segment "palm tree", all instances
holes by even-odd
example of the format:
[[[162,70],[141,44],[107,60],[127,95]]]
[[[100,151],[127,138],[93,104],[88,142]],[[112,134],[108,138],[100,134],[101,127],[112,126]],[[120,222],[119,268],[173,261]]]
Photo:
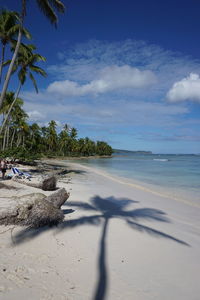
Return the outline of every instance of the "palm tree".
[[[16,104],[16,106],[18,105],[22,106],[23,104],[23,100],[19,98],[16,99],[15,96],[14,92],[10,92],[6,93],[6,95],[5,100],[1,109],[0,110],[0,114],[2,114],[3,118],[2,117],[3,121],[2,123],[4,123],[5,119],[7,115],[11,105],[12,105],[12,104],[15,99],[14,107],[14,109]]]
[[[17,23],[19,20],[19,16],[17,12],[12,11],[2,10],[0,14],[0,37],[2,46],[1,55],[0,74],[0,83],[1,81],[2,73],[2,69],[4,61],[5,55],[5,49],[7,44],[9,43],[12,45],[16,42],[15,37],[17,36],[19,29],[19,23]],[[22,34],[28,39],[32,38],[28,30],[24,28],[22,28]]]
[[[37,123],[33,123],[33,124],[29,126],[29,138],[30,150],[33,151],[38,148],[41,143],[41,129]]]
[[[1,55],[0,75],[0,81],[1,83],[2,70],[5,54],[5,49],[7,44],[13,41],[13,38],[18,31],[18,30],[16,27],[17,16],[15,12],[4,10],[2,10],[0,16],[0,37],[2,46]]]
[[[69,149],[68,149],[70,137],[69,134],[69,127],[66,123],[63,127],[63,129],[59,134],[59,139],[60,151],[63,156],[66,155],[66,154]]]
[[[2,112],[3,116],[3,119],[4,127],[1,126],[1,135],[4,129],[2,150],[3,149],[4,150],[9,141],[10,139],[10,144],[11,148],[15,137],[19,128],[19,124],[20,120],[26,119],[27,115],[22,108],[23,102],[23,100],[19,98],[15,99],[15,94],[12,92],[10,92],[6,94],[6,99],[2,108],[0,111],[0,115]],[[7,116],[10,106],[13,102],[15,100],[13,108],[11,112],[5,123],[5,119],[4,115],[6,115]],[[11,141],[10,138],[10,133],[12,133],[12,136]]]
[[[5,118],[6,115],[8,111],[10,106],[14,99],[14,93],[12,92],[8,92],[10,93],[6,93],[5,101],[4,101],[3,105],[0,110],[0,115],[2,115],[2,123],[4,122]],[[5,142],[6,133],[5,131],[3,136],[1,136],[1,135],[3,131],[2,126],[1,124],[0,131],[0,140],[3,140],[3,144],[0,147],[0,148],[4,148]]]
[[[0,98],[0,108],[1,108],[8,86],[10,79],[19,50],[20,45],[21,43],[22,35],[22,31],[24,20],[26,13],[26,8],[27,0],[21,0],[22,6],[21,14],[20,19],[19,29],[17,42],[13,56],[10,64],[9,67],[3,87],[2,92]],[[58,18],[55,12],[56,11],[59,13],[64,13],[65,9],[65,7],[63,3],[59,0],[36,0],[37,3],[40,9],[50,22],[56,26],[58,21]]]
[[[49,146],[49,150],[51,151],[56,150],[57,146],[57,138],[56,127],[57,125],[55,121],[53,120],[52,119],[49,123],[47,135],[47,142]]]
[[[3,105],[0,110],[0,116],[2,113],[3,119],[3,120],[5,119],[5,115],[6,115],[8,111],[10,106],[14,99],[14,94],[13,92],[10,92],[6,93],[6,95],[5,100],[3,104]]]
[[[33,45],[28,45],[21,47],[20,48],[19,53],[15,63],[14,71],[16,71],[19,67],[20,69],[18,73],[19,83],[20,81],[18,89],[16,93],[15,99],[12,104],[11,104],[6,117],[5,117],[4,121],[0,130],[0,135],[14,104],[19,95],[21,88],[24,84],[28,74],[31,81],[32,81],[36,91],[38,94],[38,90],[37,86],[36,81],[32,73],[33,72],[35,72],[43,76],[47,76],[46,72],[41,68],[34,64],[40,61],[46,61],[46,59],[42,56],[39,54],[31,52],[37,48]],[[9,59],[5,64],[11,63]]]
[[[77,134],[77,129],[73,127],[71,130],[70,135],[71,138],[74,139],[76,138],[78,133]]]

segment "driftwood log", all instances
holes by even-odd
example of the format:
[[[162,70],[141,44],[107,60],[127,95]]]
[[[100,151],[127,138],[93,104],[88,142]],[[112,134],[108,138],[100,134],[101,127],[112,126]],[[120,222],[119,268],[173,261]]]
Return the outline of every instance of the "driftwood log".
[[[9,208],[8,206],[5,208],[0,210],[0,225],[6,225],[13,224],[27,226],[31,227],[35,227],[35,228],[47,225],[56,225],[64,219],[64,215],[61,209],[61,207],[69,197],[69,193],[63,188],[57,191],[49,196],[45,196],[44,194],[40,193],[34,193],[10,199]],[[7,201],[7,199],[4,200]]]
[[[39,188],[45,191],[52,191],[56,189],[57,180],[55,176],[50,176],[45,178],[39,182],[33,182],[29,181],[26,179],[24,180],[16,176],[11,179],[20,183],[24,184],[28,186]]]

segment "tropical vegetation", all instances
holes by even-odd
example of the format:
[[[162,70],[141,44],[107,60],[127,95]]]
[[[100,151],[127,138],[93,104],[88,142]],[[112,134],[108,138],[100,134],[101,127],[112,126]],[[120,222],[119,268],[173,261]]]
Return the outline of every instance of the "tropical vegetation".
[[[2,133],[0,137],[0,156],[8,157],[25,161],[43,157],[55,157],[62,156],[60,157],[74,156],[92,156],[96,155],[100,156],[104,155],[109,156],[112,154],[112,149],[106,142],[100,141],[95,142],[88,138],[78,138],[78,134],[77,129],[65,124],[59,132],[57,124],[53,119],[45,126],[41,126],[36,123],[29,124],[28,120],[29,120],[28,116],[23,109],[23,101],[21,98],[17,98],[13,106]],[[13,92],[6,93],[6,99],[0,113],[4,119],[7,114],[11,104],[15,97]]]

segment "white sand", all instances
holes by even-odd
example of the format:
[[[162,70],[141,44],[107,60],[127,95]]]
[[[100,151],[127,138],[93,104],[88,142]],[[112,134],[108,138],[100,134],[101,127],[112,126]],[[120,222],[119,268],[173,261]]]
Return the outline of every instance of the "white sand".
[[[70,198],[63,207],[66,214],[64,223],[57,227],[32,230],[14,226],[0,226],[0,299],[6,300],[21,299],[35,299],[102,300],[106,299],[111,300],[121,299],[132,300],[200,300],[200,206],[190,203],[190,199],[186,202],[165,197],[123,182],[117,178],[113,178],[97,170],[93,170],[71,162],[67,164],[72,169],[80,172],[70,173],[71,183],[65,184],[66,179],[59,180],[58,186],[64,187],[71,192]],[[26,194],[32,192],[41,192],[40,190],[9,181],[5,183],[15,185],[21,189],[16,191],[0,189],[0,205],[3,206],[8,196]]]

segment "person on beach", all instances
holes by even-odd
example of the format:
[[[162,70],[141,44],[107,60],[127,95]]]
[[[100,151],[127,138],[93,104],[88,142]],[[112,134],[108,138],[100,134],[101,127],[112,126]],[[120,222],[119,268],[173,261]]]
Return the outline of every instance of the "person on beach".
[[[5,159],[1,160],[0,165],[0,169],[2,173],[2,179],[6,178],[5,177],[5,174],[7,169],[7,165],[5,160],[3,160]]]

